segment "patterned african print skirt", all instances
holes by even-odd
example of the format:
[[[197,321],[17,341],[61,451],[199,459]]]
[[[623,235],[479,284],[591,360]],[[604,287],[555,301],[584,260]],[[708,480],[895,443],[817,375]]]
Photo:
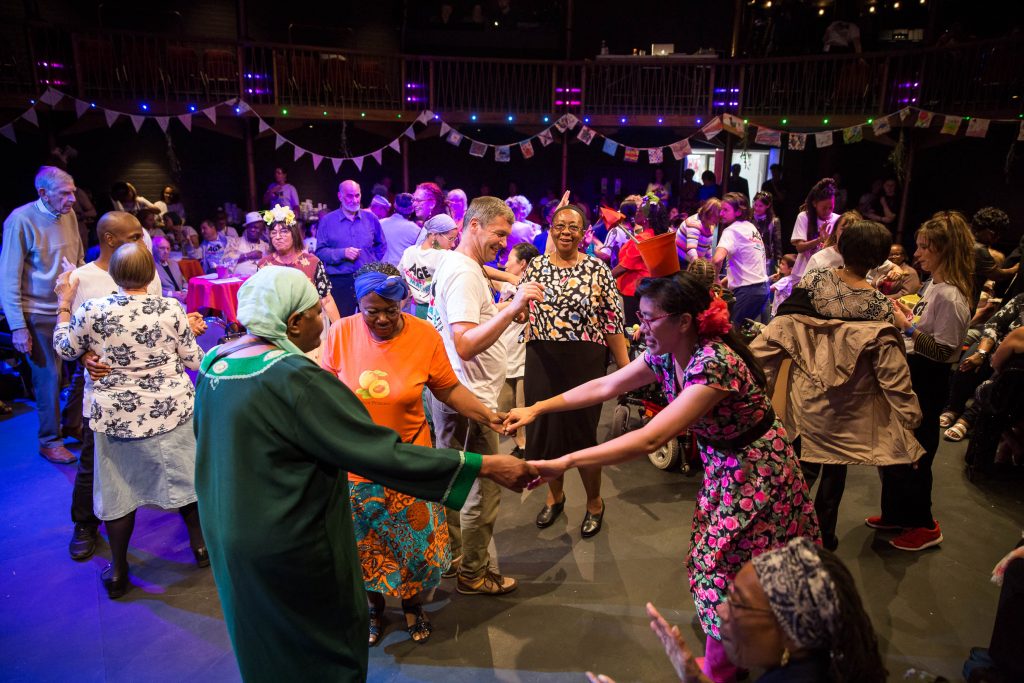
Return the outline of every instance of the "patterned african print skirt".
[[[371,482],[349,482],[349,487],[355,534],[364,583],[366,590],[407,599],[437,586],[443,573],[452,564],[444,506],[403,494]]]

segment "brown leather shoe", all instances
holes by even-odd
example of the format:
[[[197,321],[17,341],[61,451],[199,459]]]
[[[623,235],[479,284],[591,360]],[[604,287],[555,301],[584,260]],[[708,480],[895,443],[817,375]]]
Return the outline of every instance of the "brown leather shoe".
[[[56,464],[70,464],[77,461],[77,457],[63,446],[56,446],[52,447],[42,447],[39,451],[40,455],[49,461]]]

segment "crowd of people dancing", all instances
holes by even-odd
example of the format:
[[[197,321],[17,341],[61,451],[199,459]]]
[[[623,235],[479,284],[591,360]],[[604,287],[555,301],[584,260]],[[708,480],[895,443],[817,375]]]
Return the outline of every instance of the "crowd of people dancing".
[[[750,669],[765,671],[761,680],[882,681],[886,676],[877,641],[851,575],[836,556],[838,514],[849,465],[878,467],[882,485],[878,513],[864,520],[901,551],[920,551],[945,542],[932,508],[932,466],[941,438],[958,442],[974,431],[965,464],[975,473],[1021,465],[1024,346],[1024,288],[1018,272],[1021,248],[1006,257],[991,246],[1010,221],[999,208],[936,212],[915,229],[912,255],[895,239],[894,226],[857,211],[835,212],[837,183],[824,177],[810,188],[785,245],[772,191],[694,194],[674,207],[660,184],[593,211],[566,194],[536,207],[523,195],[471,197],[427,182],[404,194],[377,187],[368,202],[354,179],[338,185],[339,208],[318,217],[315,232],[302,229],[297,194],[282,170],[237,232],[224,214],[190,229],[173,187],[157,204],[146,203],[128,182],[116,187],[118,206],[95,220],[96,244],[89,262],[75,212],[75,179],[56,167],[42,167],[34,180],[38,196],[6,217],[0,261],[0,298],[14,347],[28,358],[38,413],[40,455],[58,464],[75,462],[62,437],[82,441],[72,499],[71,558],[90,558],[104,524],[113,556],[100,578],[112,600],[131,590],[128,552],[138,507],[152,505],[180,511],[198,567],[211,566],[232,644],[245,680],[365,680],[368,651],[386,633],[386,596],[399,599],[410,639],[424,644],[433,632],[423,604],[445,577],[465,596],[501,596],[517,590],[518,579],[500,572],[491,550],[503,488],[547,488],[535,525],[544,529],[566,514],[565,472],[578,469],[587,499],[579,537],[601,534],[608,507],[602,495],[602,467],[641,458],[688,431],[696,439],[703,472],[686,560],[689,587],[706,640],[702,660],[650,604],[651,621],[682,681],[733,681]],[[238,335],[204,351],[196,342],[207,322],[183,307],[188,281],[174,255],[246,278],[238,293]],[[597,429],[602,403],[652,384],[666,406],[642,426],[600,443]],[[1003,616],[978,667],[1024,676],[1006,634],[1020,631],[1019,615]],[[996,569],[1008,590],[1021,590],[1024,551],[1016,550]],[[63,418],[60,403],[62,362],[79,366]],[[499,455],[501,436],[512,437],[512,455]]]

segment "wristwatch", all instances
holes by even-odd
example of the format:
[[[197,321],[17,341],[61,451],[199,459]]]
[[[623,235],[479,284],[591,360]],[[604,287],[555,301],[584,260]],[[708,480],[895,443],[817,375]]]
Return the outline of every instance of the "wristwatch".
[[[975,352],[982,356],[982,360],[984,361],[989,358],[990,352],[990,351],[979,348]]]

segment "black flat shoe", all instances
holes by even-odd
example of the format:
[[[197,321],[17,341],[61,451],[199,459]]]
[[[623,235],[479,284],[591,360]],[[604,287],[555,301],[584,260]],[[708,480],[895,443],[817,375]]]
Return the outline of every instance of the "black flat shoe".
[[[203,546],[192,550],[196,563],[199,568],[210,567],[210,561],[207,547]]]
[[[110,599],[116,599],[122,597],[127,591],[129,587],[128,575],[126,572],[123,576],[116,578],[113,575],[113,566],[108,564],[101,574],[101,580],[107,592]]]
[[[588,511],[585,516],[581,525],[581,536],[584,538],[589,538],[597,534],[602,529],[603,516],[606,508],[603,505],[601,512],[595,514]]]
[[[563,495],[562,501],[551,505],[545,505],[538,514],[536,520],[537,527],[544,528],[551,526],[562,513],[566,502],[566,497]]]
[[[96,547],[98,534],[96,526],[89,524],[76,524],[73,532],[73,536],[69,544],[69,553],[72,559],[79,561],[84,561],[94,554]]]

